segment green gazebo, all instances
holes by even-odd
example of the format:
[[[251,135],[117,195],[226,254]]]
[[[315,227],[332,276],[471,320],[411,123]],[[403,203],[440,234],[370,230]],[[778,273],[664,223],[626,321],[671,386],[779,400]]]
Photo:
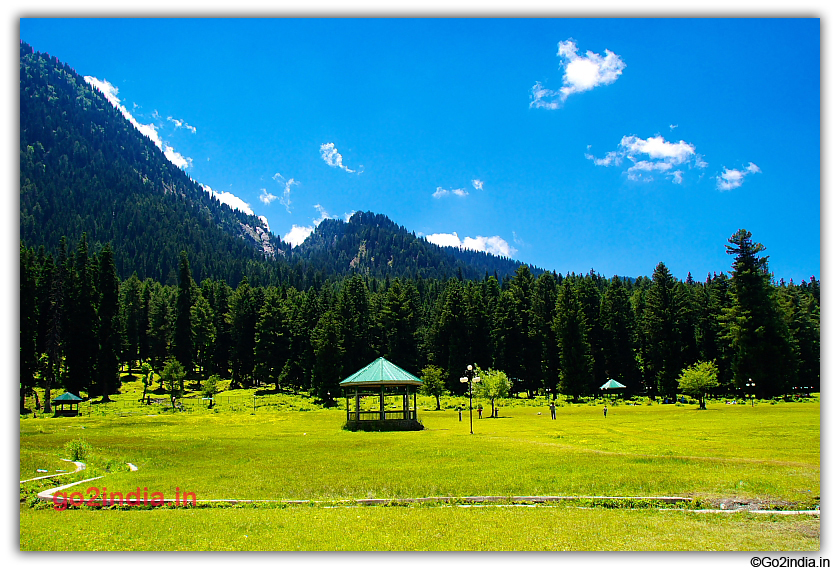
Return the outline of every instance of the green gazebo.
[[[422,424],[418,421],[416,396],[417,388],[424,384],[420,379],[381,357],[339,383],[345,395],[347,415],[347,428],[353,430],[423,430]],[[361,399],[377,395],[379,402],[378,409],[370,410],[362,410]],[[386,400],[400,397],[401,405],[395,409],[386,409]],[[351,399],[355,402],[355,407],[351,403]]]
[[[53,399],[52,403],[54,407],[54,417],[73,417],[79,414],[78,406],[83,400],[79,397],[69,392],[65,392],[64,394]],[[64,408],[65,405],[69,405],[69,409]]]

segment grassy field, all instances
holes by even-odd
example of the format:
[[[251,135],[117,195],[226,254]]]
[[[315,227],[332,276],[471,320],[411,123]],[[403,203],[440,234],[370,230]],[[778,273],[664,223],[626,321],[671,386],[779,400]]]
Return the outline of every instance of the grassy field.
[[[678,511],[595,509],[586,510],[561,507],[372,507],[332,508],[293,507],[282,509],[237,508],[136,510],[132,511],[82,510],[59,512],[44,510],[21,511],[21,550],[243,550],[247,551],[420,550],[512,551],[572,550],[577,551],[654,550],[677,551],[713,550],[724,551],[814,551],[820,548],[820,521],[814,517],[800,516],[694,514]]]
[[[433,411],[433,399],[422,400],[420,418],[427,429],[419,432],[350,432],[342,430],[344,411],[318,409],[303,397],[277,395],[279,406],[239,412],[200,410],[190,413],[112,414],[60,419],[25,418],[20,421],[21,479],[37,476],[35,468],[67,468],[65,445],[82,438],[91,446],[88,471],[56,480],[63,482],[107,474],[93,485],[124,494],[142,487],[173,499],[176,489],[194,493],[198,500],[221,499],[325,500],[490,495],[684,496],[710,507],[730,500],[773,508],[812,508],[820,503],[820,403],[762,403],[756,407],[711,403],[707,412],[690,405],[611,406],[605,419],[600,405],[566,405],[557,409],[557,420],[551,420],[546,406],[503,404],[501,418],[474,420],[474,435],[470,435],[467,415],[461,423],[455,410]],[[45,529],[66,527],[72,549],[98,548],[84,539],[85,531],[107,536],[112,525],[133,529],[128,535],[147,541],[136,549],[371,549],[494,550],[498,549],[647,550],[812,550],[819,547],[819,520],[812,517],[705,515],[647,509],[579,509],[561,505],[548,507],[474,507],[444,506],[329,508],[322,507],[56,511],[21,507],[21,549],[51,548]],[[478,523],[499,536],[466,543],[456,529]],[[47,481],[22,484],[24,497],[51,485]],[[162,544],[157,528],[165,524],[174,528]],[[574,533],[578,525],[596,525],[596,533]],[[616,529],[628,526],[639,531],[618,539]],[[359,541],[348,541],[347,528],[359,528]],[[250,529],[251,542],[243,542],[236,529]],[[140,471],[128,472],[126,461],[137,465]],[[281,536],[268,536],[277,527],[285,528]],[[136,548],[105,543],[107,549]]]

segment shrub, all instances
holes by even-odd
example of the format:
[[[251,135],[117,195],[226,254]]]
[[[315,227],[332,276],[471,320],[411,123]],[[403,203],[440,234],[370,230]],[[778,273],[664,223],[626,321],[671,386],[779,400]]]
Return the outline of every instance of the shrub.
[[[64,447],[65,453],[69,456],[72,461],[85,461],[92,450],[91,444],[82,439],[77,439],[65,443]]]

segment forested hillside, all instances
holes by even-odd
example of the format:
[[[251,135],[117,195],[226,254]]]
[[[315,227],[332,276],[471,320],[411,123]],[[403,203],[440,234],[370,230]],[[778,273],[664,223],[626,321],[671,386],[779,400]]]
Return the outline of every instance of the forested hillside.
[[[346,223],[338,220],[324,220],[306,240],[294,250],[292,259],[304,260],[331,277],[345,275],[349,272],[358,272],[375,277],[418,277],[443,279],[458,275],[466,279],[476,279],[495,274],[498,278],[513,275],[522,262],[485,253],[449,247],[442,247],[428,242],[393,222],[386,216],[369,212],[357,212]],[[542,273],[539,269],[529,266],[533,273]]]
[[[122,114],[69,67],[21,42],[20,51],[20,235],[24,242],[56,253],[62,236],[77,241],[84,231],[95,250],[109,242],[113,245],[117,272],[125,278],[132,273],[162,281],[174,279],[180,250],[189,252],[198,276],[210,276],[236,282],[247,273],[249,265],[262,262],[267,256],[248,236],[242,225],[255,229],[262,226],[259,219],[233,210],[212,197],[166,158],[151,140],[139,133]],[[286,253],[290,247],[274,237],[267,245],[279,255]]]
[[[487,254],[437,246],[415,236],[380,214],[356,214],[349,224],[335,220],[325,220],[301,247],[295,249],[264,229],[259,219],[234,210],[211,196],[165,157],[150,139],[142,135],[121,113],[67,65],[20,43],[20,233],[25,244],[57,253],[61,237],[76,241],[85,232],[93,250],[111,242],[118,274],[124,279],[136,272],[139,277],[174,284],[180,250],[188,253],[196,279],[221,279],[234,286],[245,276],[264,285],[292,284],[302,289],[326,278],[360,272],[375,276],[415,276],[445,278],[457,275],[474,279],[488,274],[511,275],[521,263]]]

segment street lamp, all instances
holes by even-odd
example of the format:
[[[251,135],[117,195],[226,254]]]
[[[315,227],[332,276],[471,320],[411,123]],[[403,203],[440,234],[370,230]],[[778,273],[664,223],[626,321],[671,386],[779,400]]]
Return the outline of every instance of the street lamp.
[[[754,407],[754,391],[755,383],[749,378],[747,383],[746,385],[747,389],[752,388],[752,390],[750,390],[751,398],[751,407]]]
[[[460,377],[460,383],[468,383],[469,393],[470,424],[470,433],[473,434],[472,413],[472,385],[475,383],[480,381],[480,377],[476,376],[472,365],[468,365],[465,373],[465,377]]]

